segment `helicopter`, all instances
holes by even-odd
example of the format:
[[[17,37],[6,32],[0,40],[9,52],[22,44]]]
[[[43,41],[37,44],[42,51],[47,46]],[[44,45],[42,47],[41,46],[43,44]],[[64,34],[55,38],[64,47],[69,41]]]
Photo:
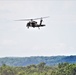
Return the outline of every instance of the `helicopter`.
[[[38,27],[39,30],[41,26],[42,27],[47,26],[44,24],[42,24],[44,18],[48,18],[49,16],[45,17],[44,17],[32,19],[24,19],[14,20],[17,21],[29,21],[26,25],[26,26],[29,30],[29,27],[34,27],[32,28]],[[40,23],[38,25],[37,21],[34,21],[40,19]]]

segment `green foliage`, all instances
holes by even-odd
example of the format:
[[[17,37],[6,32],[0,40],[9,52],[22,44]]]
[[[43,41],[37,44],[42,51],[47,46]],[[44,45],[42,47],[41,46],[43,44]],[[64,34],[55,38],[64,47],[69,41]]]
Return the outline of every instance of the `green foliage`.
[[[70,63],[64,62],[66,63],[59,63],[58,66],[60,68],[65,67]]]
[[[17,67],[9,66],[5,64],[3,64],[0,68],[0,75],[76,75],[76,64],[62,63],[60,63],[56,66],[48,66],[43,62],[42,62],[37,65],[31,65],[24,67]]]

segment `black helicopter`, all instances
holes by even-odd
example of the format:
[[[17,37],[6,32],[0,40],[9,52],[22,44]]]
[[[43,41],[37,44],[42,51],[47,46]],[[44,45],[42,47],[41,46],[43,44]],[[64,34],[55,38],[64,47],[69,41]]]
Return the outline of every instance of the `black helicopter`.
[[[43,18],[48,18],[49,16],[45,17],[44,17],[32,19],[26,19],[14,20],[17,21],[29,21],[26,26],[27,28],[32,27],[34,28],[37,27],[40,29],[39,27],[44,27],[45,25],[46,24],[42,24],[43,20]],[[33,20],[37,20],[40,19],[40,24],[36,23],[38,22]]]

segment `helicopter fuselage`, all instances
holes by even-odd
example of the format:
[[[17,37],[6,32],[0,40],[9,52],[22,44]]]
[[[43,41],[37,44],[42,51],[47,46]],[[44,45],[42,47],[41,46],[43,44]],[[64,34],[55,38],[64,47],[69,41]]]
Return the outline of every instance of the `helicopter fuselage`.
[[[39,27],[37,28],[41,27],[46,26],[40,22],[40,24],[36,24],[38,23],[35,21],[30,21],[32,22],[28,22],[26,26],[29,28],[30,27],[34,27],[32,28]]]

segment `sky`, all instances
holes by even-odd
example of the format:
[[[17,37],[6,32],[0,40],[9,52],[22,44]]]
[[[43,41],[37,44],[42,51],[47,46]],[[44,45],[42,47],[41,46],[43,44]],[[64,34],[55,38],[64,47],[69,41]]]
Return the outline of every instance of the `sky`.
[[[49,56],[66,55],[76,55],[76,1],[72,0],[38,0],[0,0],[0,57],[21,57],[38,56]],[[29,28],[29,30],[26,26],[27,22],[25,21],[15,21],[13,20],[23,19],[34,18],[47,17],[45,16],[50,16],[49,18],[43,19],[43,24],[46,24],[46,26],[42,28],[40,28],[40,30],[37,28]],[[39,21],[41,20],[36,20],[38,23],[39,25]]]

